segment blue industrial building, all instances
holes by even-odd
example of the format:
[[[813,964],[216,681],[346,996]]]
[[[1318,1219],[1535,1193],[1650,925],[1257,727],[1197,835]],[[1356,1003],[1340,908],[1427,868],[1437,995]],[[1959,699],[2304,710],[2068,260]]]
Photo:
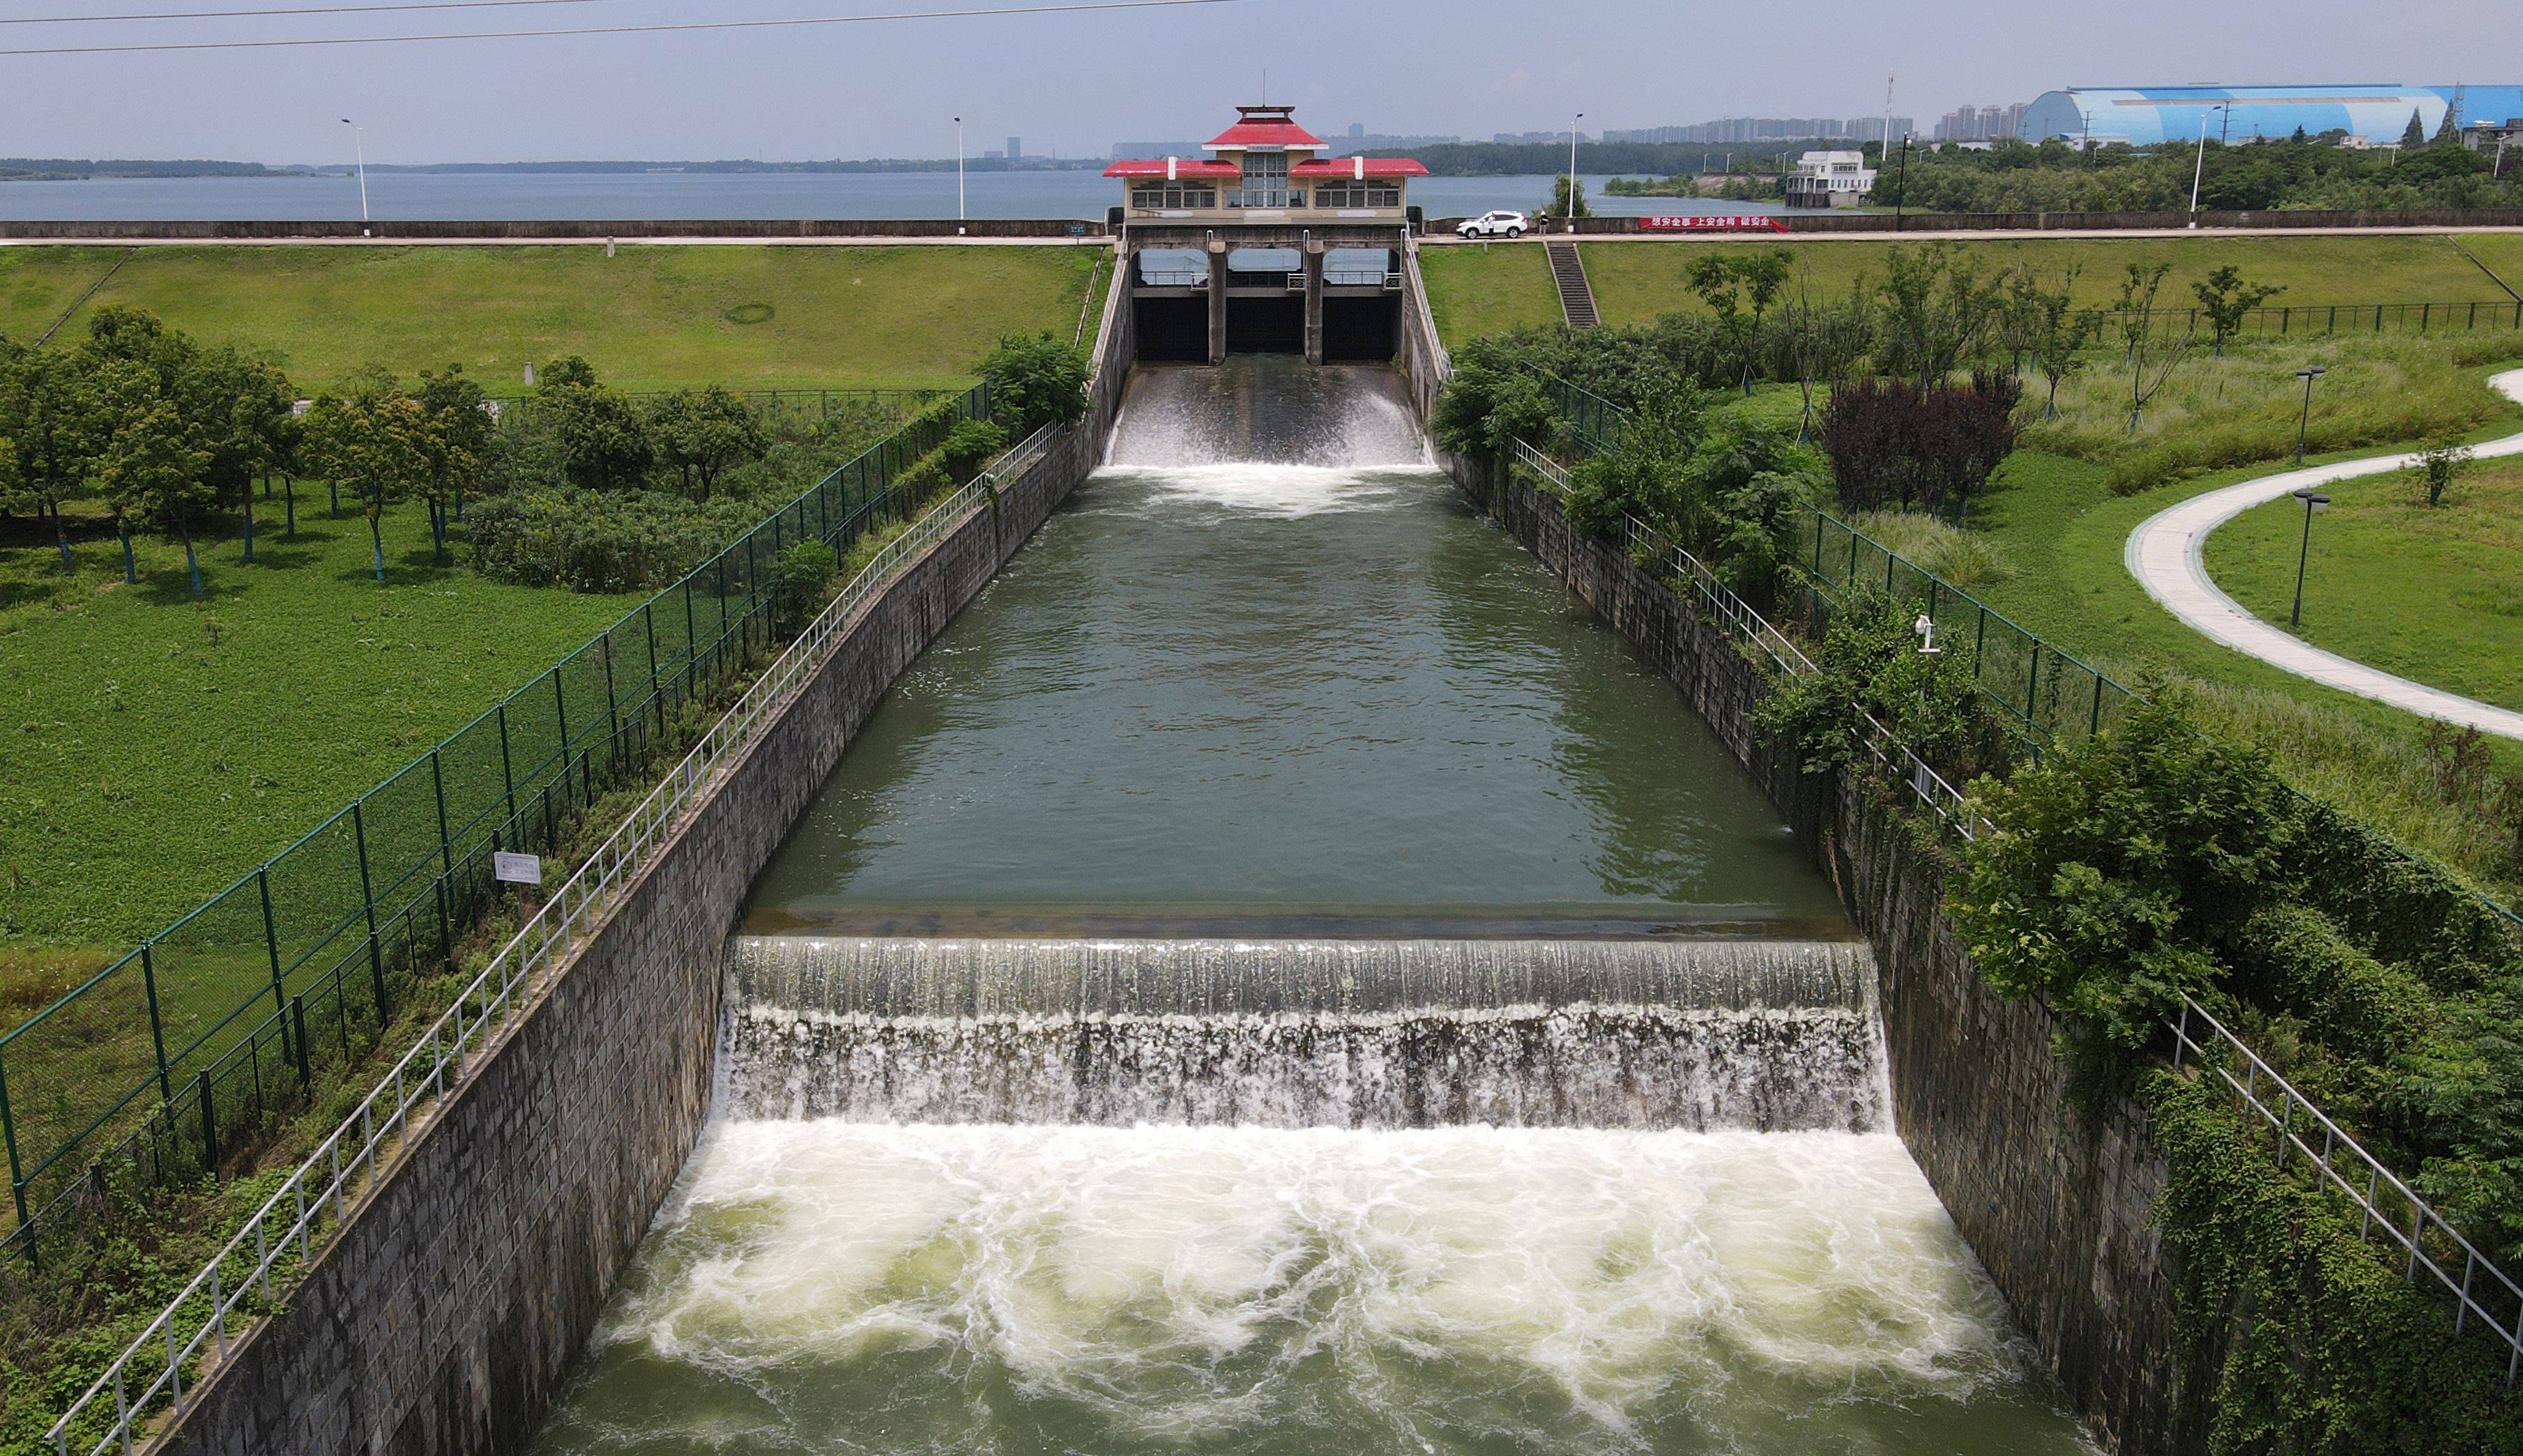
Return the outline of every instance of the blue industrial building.
[[[2431,139],[2451,109],[2458,105],[2457,125],[2523,117],[2523,87],[2511,85],[2415,86],[2393,84],[2297,86],[2182,86],[2065,89],[2044,93],[2026,110],[2018,134],[2032,143],[2056,137],[2101,145],[2122,142],[2136,146],[2197,140],[2203,132],[2232,142],[2291,136],[2299,127],[2309,137],[2337,129],[2379,145],[2400,142],[2413,114]]]

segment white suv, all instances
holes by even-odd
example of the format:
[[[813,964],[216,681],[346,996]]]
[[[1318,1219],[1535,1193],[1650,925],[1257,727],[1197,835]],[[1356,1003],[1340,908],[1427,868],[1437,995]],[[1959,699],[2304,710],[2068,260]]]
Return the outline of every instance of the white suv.
[[[1533,226],[1530,220],[1523,212],[1512,211],[1492,211],[1479,217],[1468,219],[1459,224],[1456,229],[1458,236],[1465,238],[1502,236],[1513,239]]]

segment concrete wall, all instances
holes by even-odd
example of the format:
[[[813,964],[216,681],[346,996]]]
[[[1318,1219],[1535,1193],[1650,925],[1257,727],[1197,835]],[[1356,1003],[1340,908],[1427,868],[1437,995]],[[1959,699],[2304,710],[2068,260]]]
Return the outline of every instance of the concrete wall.
[[[1098,460],[1129,355],[1126,327],[1101,336],[1103,366],[1088,420],[1004,493],[999,511],[976,510],[873,602],[807,688],[721,784],[539,1002],[521,1015],[348,1220],[279,1314],[247,1337],[157,1444],[164,1451],[230,1456],[514,1452],[529,1441],[689,1153],[707,1114],[724,943],[749,886],[895,678],[986,584]]]
[[[1101,219],[791,219],[737,220],[668,219],[577,220],[573,219],[309,221],[268,220],[0,220],[0,239],[24,241],[184,242],[317,240],[510,241],[602,241],[650,238],[745,240],[903,238],[1104,239],[1109,231]]]
[[[2138,212],[1907,213],[1804,211],[1778,214],[1785,231],[1792,233],[1861,233],[1921,232],[2186,230],[2194,218],[2186,211]],[[2523,226],[2523,209],[2203,211],[2196,217],[2198,227],[2210,229],[2393,229],[2461,230]],[[1727,234],[1690,231],[1651,232],[1639,226],[1635,216],[1599,216],[1575,219],[1578,234],[1645,235],[1684,241],[1707,241]],[[1429,218],[1428,232],[1450,234],[1463,217]]]
[[[1833,883],[1878,955],[1897,1130],[2077,1412],[2109,1449],[2150,1455],[2202,1449],[2201,1377],[2174,1363],[2172,1284],[2150,1209],[2167,1175],[2135,1105],[2124,1103],[2092,1117],[2065,1102],[2065,1065],[2050,1053],[2055,1019],[2041,1003],[2005,1000],[1981,979],[1941,910],[1944,850],[1919,841],[1888,796],[1868,781],[1807,779],[1759,745],[1750,719],[1762,675],[1720,632],[1691,615],[1673,591],[1636,567],[1624,552],[1574,533],[1554,497],[1474,461],[1447,462],[1465,493],[1671,679],[1779,804]]]

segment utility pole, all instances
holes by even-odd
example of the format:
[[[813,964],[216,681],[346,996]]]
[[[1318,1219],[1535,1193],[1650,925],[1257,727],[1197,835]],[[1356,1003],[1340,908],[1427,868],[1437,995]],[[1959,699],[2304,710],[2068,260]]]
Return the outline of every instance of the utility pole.
[[[361,220],[364,225],[370,220],[368,196],[364,178],[363,128],[345,117],[341,123],[352,127],[355,138],[355,155],[357,159],[358,182],[361,202]]]
[[[959,221],[967,220],[964,150],[964,118],[958,116],[953,118],[957,129],[957,163],[959,212]]]
[[[1565,209],[1567,215],[1567,231],[1574,234],[1577,200],[1577,165],[1578,124],[1585,114],[1577,112],[1572,118],[1568,187]]]

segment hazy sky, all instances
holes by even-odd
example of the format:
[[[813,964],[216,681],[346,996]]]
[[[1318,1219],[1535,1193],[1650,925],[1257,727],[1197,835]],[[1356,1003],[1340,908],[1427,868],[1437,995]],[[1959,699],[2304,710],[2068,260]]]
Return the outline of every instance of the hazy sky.
[[[1850,116],[1881,112],[1886,70],[1898,72],[1895,109],[1928,126],[1954,105],[2015,102],[2068,84],[2522,81],[2523,7],[2512,0],[2119,0],[2098,5],[1958,3],[1698,6],[1661,0],[1241,0],[1195,9],[915,22],[787,29],[220,52],[0,57],[0,155],[335,162],[351,155],[344,115],[364,123],[371,162],[950,156],[960,111],[974,156],[1020,133],[1029,153],[1103,154],[1116,139],[1204,139],[1262,86],[1316,127],[1464,134],[1563,127],[1582,109],[1587,129],[1692,122],[1728,115]],[[366,16],[0,26],[0,46],[397,33],[694,20],[843,15],[958,4],[871,0],[590,0],[580,3]],[[0,18],[269,7],[302,0],[0,0]]]

